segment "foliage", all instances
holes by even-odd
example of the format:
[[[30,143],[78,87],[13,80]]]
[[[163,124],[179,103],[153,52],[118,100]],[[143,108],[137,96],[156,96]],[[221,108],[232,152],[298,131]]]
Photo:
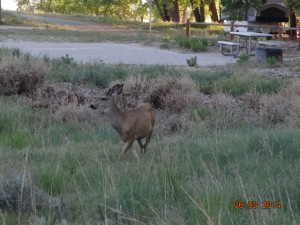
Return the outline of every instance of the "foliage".
[[[48,73],[48,67],[42,60],[36,59],[31,59],[30,54],[26,54],[22,55],[21,54],[19,49],[12,49],[9,57],[2,58],[0,62],[0,95],[11,95],[18,94],[33,95],[44,82],[46,77]]]
[[[250,58],[248,54],[244,53],[243,53],[239,56],[239,60],[238,58],[237,63],[241,65],[244,64],[249,61],[249,57]]]
[[[252,7],[254,8],[258,8],[267,2],[265,1],[267,0],[245,0],[247,1],[239,0],[221,0],[221,2],[224,7],[226,11],[226,13],[228,13],[231,20],[246,20],[247,14],[248,9]]]
[[[215,89],[224,93],[227,93],[234,96],[239,96],[251,91],[254,92],[262,94],[265,93],[276,93],[279,91],[283,84],[283,82],[278,80],[279,79],[272,78],[268,78],[256,75],[252,75],[252,77],[240,75],[233,75],[233,76],[225,78],[219,79],[219,80],[215,82]]]
[[[205,39],[192,38],[184,36],[180,36],[176,38],[176,41],[181,48],[184,48],[191,49],[195,52],[202,52],[207,50],[208,43],[209,42]]]
[[[191,57],[191,58],[186,60],[188,65],[188,66],[193,67],[194,67],[198,65],[197,62],[197,56],[193,57]]]
[[[276,66],[276,65],[278,61],[278,59],[274,56],[270,56],[272,57],[267,57],[267,65],[268,63],[269,67],[273,67]]]

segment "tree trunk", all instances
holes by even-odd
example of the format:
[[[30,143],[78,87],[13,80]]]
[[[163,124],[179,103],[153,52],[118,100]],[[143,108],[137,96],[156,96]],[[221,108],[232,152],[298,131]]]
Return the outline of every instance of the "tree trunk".
[[[187,7],[185,6],[183,10],[182,19],[181,18],[182,23],[185,23],[186,21],[186,12],[187,14],[186,10],[187,12]]]
[[[296,15],[294,9],[290,7],[289,9],[290,11],[290,27],[294,27],[293,28],[297,26],[297,25]],[[292,40],[296,40],[297,38],[297,34],[296,30],[291,30],[290,32],[290,36]]]
[[[173,1],[172,16],[172,22],[176,22],[179,23],[180,21],[180,16],[179,7],[178,0],[174,0],[176,1]]]
[[[217,22],[219,21],[218,16],[217,10],[215,2],[215,0],[212,0],[210,4],[209,5],[209,9],[211,13],[211,19],[213,22]]]
[[[155,5],[159,14],[161,19],[164,21],[166,21],[164,19],[164,15],[162,10],[158,2],[158,0],[154,0]]]
[[[196,22],[201,22],[201,17],[200,13],[199,8],[194,6],[194,1],[192,0],[190,0],[191,5],[192,9],[195,19]]]
[[[203,0],[201,0],[200,3],[200,22],[205,22],[205,10],[204,5],[205,7]]]

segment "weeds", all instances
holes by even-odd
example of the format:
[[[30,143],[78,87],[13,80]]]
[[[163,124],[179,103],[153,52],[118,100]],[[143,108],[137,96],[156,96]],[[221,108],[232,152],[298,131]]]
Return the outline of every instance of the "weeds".
[[[208,42],[206,39],[201,39],[186,37],[181,37],[183,36],[176,38],[176,41],[181,48],[192,49],[192,51],[197,52],[202,52],[207,50]]]
[[[274,56],[270,57],[267,57],[267,63],[269,67],[275,67],[279,60]]]
[[[0,64],[0,95],[10,95],[17,94],[34,95],[38,88],[42,86],[48,73],[48,65],[44,64],[42,60],[34,59],[30,59],[30,56],[27,54],[20,56],[18,52],[13,50],[11,56],[3,58]]]
[[[217,91],[220,91],[236,96],[242,95],[248,92],[256,92],[261,94],[265,93],[269,93],[270,94],[278,92],[280,89],[284,84],[284,82],[274,78],[268,78],[260,76],[255,75],[251,76],[235,75],[234,76],[222,78],[215,82],[215,87]]]
[[[242,53],[239,57],[239,59],[237,61],[238,64],[242,65],[249,61],[249,55],[244,53]]]
[[[191,57],[191,58],[186,60],[188,65],[188,66],[193,67],[197,66],[198,65],[197,62],[197,57],[195,56],[196,57]]]

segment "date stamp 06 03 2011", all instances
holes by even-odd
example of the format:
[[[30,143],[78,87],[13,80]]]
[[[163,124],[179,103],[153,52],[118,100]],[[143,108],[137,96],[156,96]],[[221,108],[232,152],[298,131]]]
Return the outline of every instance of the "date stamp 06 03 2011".
[[[233,204],[234,208],[237,209],[280,209],[281,207],[282,206],[280,201],[261,201],[263,202],[257,201],[246,201],[248,202],[240,201],[234,201]]]

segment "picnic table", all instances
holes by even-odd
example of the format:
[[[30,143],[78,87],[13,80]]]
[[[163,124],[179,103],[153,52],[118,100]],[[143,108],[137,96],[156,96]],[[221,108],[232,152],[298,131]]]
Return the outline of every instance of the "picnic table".
[[[230,34],[238,36],[238,42],[240,45],[240,47],[245,47],[247,56],[248,55],[251,55],[251,50],[253,49],[251,45],[252,41],[254,41],[254,43],[253,45],[255,50],[256,45],[258,40],[257,39],[261,37],[265,37],[266,38],[274,36],[271,34],[262,33],[252,32],[230,32]],[[244,44],[246,45],[243,45],[241,39],[244,39]]]

